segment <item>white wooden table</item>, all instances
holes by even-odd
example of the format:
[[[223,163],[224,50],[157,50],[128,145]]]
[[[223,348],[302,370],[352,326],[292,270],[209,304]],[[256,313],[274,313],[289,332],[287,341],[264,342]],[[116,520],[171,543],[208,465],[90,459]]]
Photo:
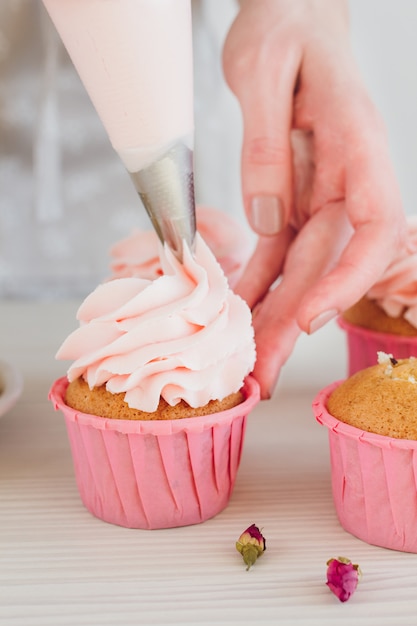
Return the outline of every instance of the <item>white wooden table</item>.
[[[54,354],[64,337],[75,327],[76,302],[26,302],[0,301],[0,356],[18,366],[24,378],[24,392],[13,409],[0,419],[0,624],[5,626],[146,625],[228,625],[255,624],[375,626],[417,624],[417,555],[398,553],[370,546],[344,532],[337,521],[332,504],[326,431],[315,422],[310,406],[317,389],[344,375],[346,357],[343,333],[333,324],[311,337],[302,337],[282,376],[273,400],[260,404],[249,419],[244,452],[235,490],[229,507],[217,517],[201,525],[169,530],[145,531],[120,528],[95,519],[84,508],[78,496],[63,418],[46,399],[51,382],[65,372],[65,364],[54,361]],[[325,586],[326,560],[336,556],[345,556],[360,564],[364,576],[355,595],[344,605]],[[253,522],[263,528],[268,550],[248,573],[234,545],[240,533]]]

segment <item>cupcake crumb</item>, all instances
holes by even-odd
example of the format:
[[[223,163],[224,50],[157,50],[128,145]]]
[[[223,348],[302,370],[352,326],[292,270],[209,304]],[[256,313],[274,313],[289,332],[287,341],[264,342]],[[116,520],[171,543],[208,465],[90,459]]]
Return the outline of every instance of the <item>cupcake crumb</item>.
[[[378,364],[360,371],[342,383],[331,395],[328,401],[327,408],[332,415],[341,421],[366,431],[396,438],[417,440],[417,359],[413,357],[391,361],[392,356],[384,353],[378,353]]]

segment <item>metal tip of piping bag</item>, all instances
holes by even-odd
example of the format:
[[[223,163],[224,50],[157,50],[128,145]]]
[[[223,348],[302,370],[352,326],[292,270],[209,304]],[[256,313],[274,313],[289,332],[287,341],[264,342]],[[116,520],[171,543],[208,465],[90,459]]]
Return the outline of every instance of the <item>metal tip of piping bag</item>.
[[[196,228],[194,187],[193,170],[193,154],[191,149],[179,140],[164,155],[140,171],[130,174],[137,191],[150,218],[156,232],[162,243],[167,243],[177,258],[182,262],[184,241],[193,253]]]

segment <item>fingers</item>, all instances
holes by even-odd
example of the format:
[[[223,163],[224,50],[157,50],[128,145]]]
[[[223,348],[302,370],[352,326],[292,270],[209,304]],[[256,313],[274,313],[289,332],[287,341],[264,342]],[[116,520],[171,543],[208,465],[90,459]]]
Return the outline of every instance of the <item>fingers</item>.
[[[376,223],[371,221],[361,225],[355,232],[340,259],[335,269],[318,281],[305,295],[301,302],[297,319],[301,328],[310,333],[318,329],[331,318],[347,309],[361,298],[380,277],[393,257],[392,252],[401,249],[402,241],[402,229],[397,229],[396,224],[384,223]]]
[[[301,60],[301,51],[294,45],[277,44],[271,24],[265,33],[241,42],[241,47],[234,45],[232,54],[228,54],[228,47],[225,48],[224,63],[225,76],[240,105],[243,118],[243,139],[241,163],[242,191],[245,210],[252,229],[261,236],[269,236],[277,234],[288,221],[292,203],[292,153],[290,135],[293,111],[293,95]]]
[[[348,164],[346,191],[346,210],[354,230],[353,235],[335,267],[308,290],[300,304],[299,314],[297,318],[301,328],[307,332],[313,332],[329,318],[329,312],[340,313],[359,300],[379,278],[404,245],[406,230],[406,222],[397,183],[389,160],[388,151],[382,140],[376,142],[369,139],[372,154],[355,149],[354,158]]]
[[[257,348],[257,357],[253,373],[260,386],[261,399],[265,400],[270,398],[275,387],[282,367],[290,355],[301,331],[293,315],[286,316],[283,312],[279,313],[277,307],[278,293],[270,292],[260,306],[255,310],[254,321],[255,337]],[[285,297],[283,292],[282,297]]]
[[[255,311],[254,320],[255,336],[257,347],[257,359],[254,374],[260,384],[262,399],[270,397],[279,375],[280,369],[290,355],[301,330],[297,318],[300,303],[306,291],[323,275],[333,268],[340,254],[352,234],[352,229],[346,216],[343,203],[325,206],[322,211],[313,216],[293,241],[286,258],[282,279],[275,289],[269,292]]]
[[[246,267],[243,275],[236,286],[234,287],[234,291],[244,299],[252,309],[262,300],[275,281],[281,274],[284,261],[289,247],[295,233],[291,227],[287,226],[279,234],[274,237],[260,237],[254,252],[249,261]]]
[[[262,110],[265,106],[260,104],[262,100],[266,101],[269,96],[264,97],[260,94],[257,103],[249,97],[241,100],[244,128],[241,162],[241,172],[243,201],[248,220],[253,230],[261,236],[271,236],[277,234],[288,221],[292,199],[292,167],[291,146],[289,138],[290,118],[287,111],[281,111],[283,116],[281,120],[270,120],[270,111]],[[282,127],[278,127],[281,121]]]

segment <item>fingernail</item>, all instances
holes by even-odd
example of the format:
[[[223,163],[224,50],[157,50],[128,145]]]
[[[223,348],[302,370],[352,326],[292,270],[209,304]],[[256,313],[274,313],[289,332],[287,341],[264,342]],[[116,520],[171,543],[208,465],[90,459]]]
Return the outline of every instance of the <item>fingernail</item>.
[[[284,211],[282,203],[279,198],[275,196],[261,195],[252,198],[250,208],[250,219],[252,227],[258,234],[267,236],[277,234],[283,228],[284,222]]]
[[[331,309],[321,313],[310,322],[309,327],[309,334],[312,334],[318,330],[331,320],[335,318],[340,312],[336,309]]]

